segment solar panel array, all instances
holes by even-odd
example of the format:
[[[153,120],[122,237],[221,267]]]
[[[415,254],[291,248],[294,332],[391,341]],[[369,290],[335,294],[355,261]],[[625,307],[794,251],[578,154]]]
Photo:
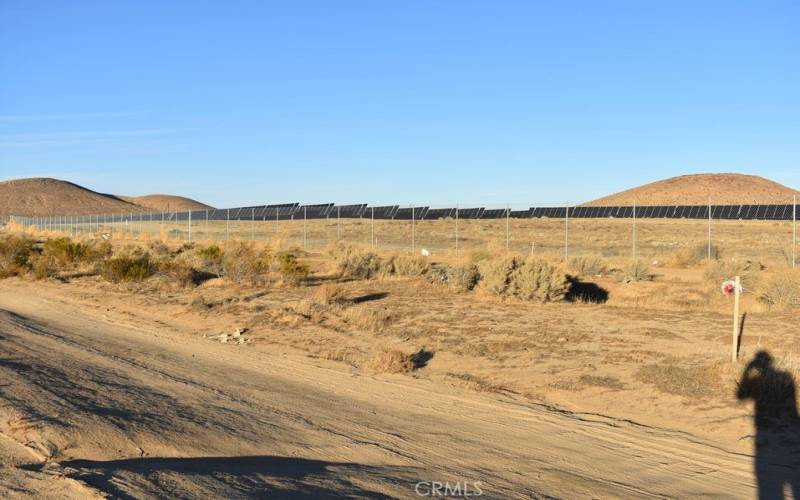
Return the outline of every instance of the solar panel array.
[[[794,206],[790,204],[780,205],[711,205],[647,206],[610,206],[533,207],[523,210],[495,209],[481,207],[457,208],[401,207],[397,205],[377,206],[372,207],[366,204],[338,205],[331,203],[300,205],[296,203],[241,207],[222,209],[197,210],[190,212],[161,212],[82,216],[52,216],[50,220],[66,223],[121,222],[167,222],[245,220],[275,220],[337,218],[372,218],[386,220],[432,220],[452,218],[466,219],[537,218],[619,218],[708,219],[710,210],[710,218],[721,220],[793,220]],[[35,218],[19,217],[20,220],[32,220]]]

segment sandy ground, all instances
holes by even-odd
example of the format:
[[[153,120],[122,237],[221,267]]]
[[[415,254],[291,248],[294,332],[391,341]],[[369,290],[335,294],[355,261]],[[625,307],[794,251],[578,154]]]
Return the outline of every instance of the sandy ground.
[[[754,497],[753,456],[737,443],[692,431],[619,416],[627,413],[612,390],[606,401],[617,400],[616,408],[598,412],[594,403],[557,406],[509,392],[479,392],[445,383],[437,377],[370,374],[345,364],[310,357],[282,342],[229,345],[203,337],[216,327],[215,319],[184,311],[179,316],[156,302],[142,308],[140,297],[127,298],[106,291],[103,302],[89,293],[96,285],[33,283],[11,278],[0,284],[0,497],[88,497],[94,494],[121,498],[278,497],[416,497],[415,484],[434,481],[478,487],[487,498],[567,497]]]

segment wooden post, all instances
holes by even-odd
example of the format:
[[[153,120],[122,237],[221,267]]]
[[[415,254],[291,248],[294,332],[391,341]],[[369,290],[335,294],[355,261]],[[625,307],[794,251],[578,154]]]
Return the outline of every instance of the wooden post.
[[[731,361],[736,364],[738,351],[739,330],[740,326],[739,315],[740,291],[740,276],[736,276],[735,280],[734,295],[733,331]]]

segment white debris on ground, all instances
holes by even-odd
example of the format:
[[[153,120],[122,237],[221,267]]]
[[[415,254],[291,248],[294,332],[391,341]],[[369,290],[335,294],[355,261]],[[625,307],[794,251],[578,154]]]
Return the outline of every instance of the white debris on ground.
[[[250,342],[253,340],[243,336],[247,332],[247,328],[236,328],[232,334],[224,333],[207,337],[209,336],[204,335],[204,338],[209,338],[215,340],[219,340],[219,342],[225,344],[230,343],[234,343],[237,345],[242,345]]]

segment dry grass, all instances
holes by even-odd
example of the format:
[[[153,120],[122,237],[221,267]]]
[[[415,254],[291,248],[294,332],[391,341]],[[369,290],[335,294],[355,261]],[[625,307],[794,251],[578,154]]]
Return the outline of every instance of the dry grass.
[[[756,292],[760,301],[772,307],[785,308],[793,308],[800,307],[800,269],[794,269],[788,268],[774,270],[759,279],[755,287]]]
[[[569,262],[569,270],[574,274],[578,276],[601,276],[607,274],[609,271],[609,267],[605,259],[599,256],[588,256],[572,257]]]
[[[314,295],[317,302],[323,305],[329,306],[344,305],[351,302],[347,297],[345,288],[341,284],[327,283],[318,287]]]
[[[622,268],[622,272],[620,277],[623,282],[628,283],[642,281],[652,281],[655,277],[650,268],[645,261],[638,259],[629,262]]]
[[[364,366],[368,369],[376,373],[410,373],[415,367],[410,355],[398,350],[381,350]]]
[[[400,276],[415,277],[423,275],[428,271],[430,266],[429,262],[426,258],[418,256],[410,256],[403,255],[393,257],[391,260],[393,274]]]
[[[342,309],[339,313],[339,315],[343,321],[355,328],[364,331],[377,333],[382,331],[391,323],[393,316],[387,309],[376,309],[363,307],[350,307]]]
[[[519,264],[519,260],[514,257],[500,257],[502,258],[489,259],[479,262],[480,282],[478,287],[492,294],[501,296],[509,294],[512,289],[512,276]]]

